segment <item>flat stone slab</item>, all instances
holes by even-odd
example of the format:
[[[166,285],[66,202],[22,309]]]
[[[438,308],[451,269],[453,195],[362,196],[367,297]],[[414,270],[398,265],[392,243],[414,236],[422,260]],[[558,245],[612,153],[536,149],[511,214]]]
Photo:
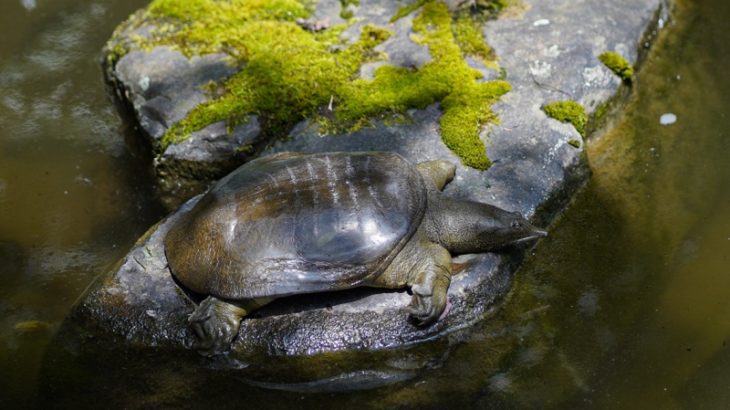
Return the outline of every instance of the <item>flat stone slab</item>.
[[[442,143],[439,128],[439,104],[409,112],[412,120],[409,124],[387,125],[380,123],[351,134],[321,137],[313,124],[302,122],[291,131],[289,138],[264,148],[261,155],[283,151],[313,152],[379,150],[395,151],[414,162],[436,159],[447,159],[459,164],[455,180],[445,190],[447,195],[490,203],[522,214],[543,227],[558,213],[588,176],[583,151],[568,142],[582,139],[573,127],[548,118],[539,107],[555,100],[576,100],[590,111],[613,97],[622,82],[596,58],[605,51],[617,50],[634,64],[647,32],[660,16],[661,0],[586,1],[557,0],[549,2],[525,0],[521,9],[484,24],[484,32],[513,88],[494,107],[501,124],[486,127],[481,134],[494,165],[484,172],[463,166],[457,157]],[[408,321],[405,308],[411,299],[406,291],[359,290],[284,298],[244,319],[230,358],[256,353],[272,355],[306,355],[327,352],[394,348],[424,342],[454,331],[485,317],[510,287],[511,279],[525,252],[517,248],[506,254],[460,255],[448,295],[453,308],[445,318],[430,327],[418,328]],[[119,265],[98,279],[75,308],[69,320],[124,337],[131,345],[188,348],[194,338],[185,321],[195,304],[173,280],[168,269],[161,241],[169,225],[192,207],[195,197],[142,238]],[[202,78],[231,75],[212,55],[182,60],[173,49],[157,49],[128,53],[108,73],[121,88],[146,132],[155,139],[194,103],[204,100],[190,83],[177,85],[165,68],[151,63],[165,53],[178,78]],[[390,64],[418,65],[430,58],[426,50],[409,40],[411,15],[392,25],[388,20],[397,8],[407,3],[382,0],[362,0],[359,6],[348,6],[356,15],[364,18],[342,34],[355,37],[363,24],[383,25],[396,33],[380,47],[388,51]],[[196,136],[202,141],[224,141],[213,143],[214,156],[193,140],[191,151],[172,145],[164,155],[183,157],[192,162],[196,155],[206,161],[214,157],[228,161],[224,138],[232,138],[214,126]],[[316,17],[339,16],[339,2],[320,3]],[[236,141],[254,141],[258,131],[254,120],[249,129],[233,131]],[[498,75],[483,66],[487,79]],[[360,74],[366,77],[373,71],[365,66]],[[196,77],[200,69],[207,74]]]

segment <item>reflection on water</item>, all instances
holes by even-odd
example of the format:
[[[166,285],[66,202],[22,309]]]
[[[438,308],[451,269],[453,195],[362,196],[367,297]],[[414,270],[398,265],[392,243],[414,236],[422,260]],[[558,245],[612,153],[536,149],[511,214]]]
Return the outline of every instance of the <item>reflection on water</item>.
[[[145,177],[146,167],[141,159],[131,157],[125,145],[124,127],[106,94],[98,62],[99,51],[115,24],[145,2],[44,1],[2,1],[0,12],[0,284],[0,404],[27,403],[34,390],[35,373],[44,347],[73,302],[101,269],[122,254],[132,241],[158,217],[159,211]]]
[[[408,372],[406,380],[371,392],[317,394],[271,390],[300,384],[277,384],[274,376],[247,383],[222,372],[217,380],[205,380],[172,359],[151,373],[144,383],[133,381],[148,371],[144,358],[126,362],[128,383],[113,387],[131,403],[185,404],[210,399],[221,406],[248,403],[289,408],[293,404],[321,408],[363,405],[374,407],[419,406],[614,408],[718,408],[730,403],[730,270],[730,119],[726,113],[730,92],[730,43],[724,22],[730,20],[730,4],[724,0],[678,1],[676,20],[650,53],[628,101],[629,112],[615,120],[611,131],[587,144],[593,177],[518,273],[514,289],[502,309],[478,326],[428,346],[381,354],[390,367]],[[39,2],[20,0],[0,6],[0,196],[0,405],[22,402],[33,395],[37,364],[51,335],[73,301],[103,266],[115,261],[159,215],[147,182],[145,160],[133,156],[124,144],[125,130],[104,90],[98,66],[98,51],[114,26],[145,1],[70,1]],[[326,357],[280,363],[270,359],[250,366],[274,374],[276,366],[305,374],[319,374]],[[661,125],[661,117],[668,112],[677,115],[674,124]],[[318,376],[330,386],[342,380]],[[88,390],[83,398],[94,403],[95,397]]]

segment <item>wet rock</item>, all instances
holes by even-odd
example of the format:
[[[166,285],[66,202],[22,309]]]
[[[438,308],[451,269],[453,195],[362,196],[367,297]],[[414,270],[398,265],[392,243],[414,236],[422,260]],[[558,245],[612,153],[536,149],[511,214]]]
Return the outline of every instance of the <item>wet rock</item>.
[[[442,143],[439,129],[440,105],[410,111],[411,122],[397,125],[381,123],[344,135],[321,137],[315,124],[304,121],[293,128],[286,140],[263,143],[257,140],[260,131],[256,116],[232,132],[218,122],[196,133],[191,141],[171,145],[157,157],[158,174],[177,200],[203,188],[208,178],[244,158],[233,152],[239,144],[255,144],[262,155],[282,151],[393,150],[415,162],[439,158],[459,163],[456,179],[446,188],[446,195],[491,203],[521,213],[540,225],[546,225],[568,200],[588,175],[582,150],[569,143],[581,137],[573,127],[548,118],[539,107],[550,101],[575,99],[590,112],[611,98],[622,83],[596,57],[605,50],[616,50],[636,63],[644,32],[652,25],[662,1],[644,0],[620,2],[559,0],[550,3],[527,0],[523,12],[485,23],[484,32],[513,88],[495,107],[501,124],[486,127],[481,134],[493,164],[486,172],[467,167]],[[458,269],[448,293],[453,306],[446,318],[427,328],[417,328],[407,320],[406,306],[411,298],[406,292],[363,289],[327,294],[305,295],[278,300],[244,320],[230,356],[230,364],[254,354],[294,356],[329,352],[378,350],[413,345],[448,334],[485,317],[508,290],[512,276],[525,252],[516,248],[509,253],[468,255],[456,259]],[[168,269],[162,239],[171,222],[190,209],[195,197],[142,238],[119,265],[98,279],[75,308],[66,326],[92,326],[96,332],[111,333],[130,346],[187,349],[194,338],[185,321],[194,308],[195,295],[187,295],[173,280]],[[188,59],[167,48],[130,52],[108,71],[134,109],[141,127],[153,139],[193,107],[209,98],[198,87],[213,78],[223,78],[234,72],[222,56],[205,56]],[[429,60],[428,50],[410,40],[410,15],[390,26],[389,19],[401,4],[382,0],[364,0],[351,10],[361,19],[342,34],[353,39],[365,23],[389,26],[395,34],[381,46],[389,55],[388,65],[417,66]],[[321,21],[330,15],[319,10],[316,18]],[[215,163],[215,172],[207,166]]]
[[[178,51],[168,47],[157,47],[149,51],[136,50],[128,53],[107,73],[118,88],[118,94],[127,105],[131,106],[139,125],[151,146],[159,151],[160,141],[164,133],[170,126],[184,118],[193,108],[211,99],[211,94],[204,89],[208,84],[219,82],[238,72],[226,54],[212,54],[188,59]],[[194,133],[184,141],[167,147],[156,155],[154,164],[164,203],[171,208],[178,206],[181,198],[186,198],[202,191],[210,180],[220,177],[247,158],[246,146],[255,142],[261,130],[256,116],[251,115],[244,123],[229,131],[225,122],[218,122]]]

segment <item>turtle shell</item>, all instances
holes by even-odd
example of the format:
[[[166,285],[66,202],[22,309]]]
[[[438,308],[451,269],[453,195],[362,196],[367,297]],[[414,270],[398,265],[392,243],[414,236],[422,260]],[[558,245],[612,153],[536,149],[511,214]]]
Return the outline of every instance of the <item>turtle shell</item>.
[[[232,300],[268,297],[342,289],[363,285],[383,271],[419,227],[426,209],[426,189],[421,175],[413,165],[397,154],[384,152],[322,153],[317,154],[283,153],[248,162],[221,180],[185,215],[172,226],[165,239],[166,253],[173,275],[185,286],[195,292]]]

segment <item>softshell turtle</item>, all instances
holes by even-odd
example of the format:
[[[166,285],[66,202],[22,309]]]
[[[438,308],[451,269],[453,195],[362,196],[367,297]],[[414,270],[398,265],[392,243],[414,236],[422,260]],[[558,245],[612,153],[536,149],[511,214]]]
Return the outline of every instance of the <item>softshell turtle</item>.
[[[408,312],[417,325],[424,326],[437,320],[445,308],[452,270],[451,253],[468,253],[489,251],[514,243],[546,235],[544,231],[533,226],[520,215],[483,203],[446,198],[440,192],[455,175],[455,165],[447,161],[436,160],[413,165],[398,154],[390,152],[282,153],[257,159],[244,164],[213,186],[190,211],[173,224],[165,238],[166,255],[173,275],[187,289],[206,297],[188,319],[199,340],[198,348],[205,354],[219,353],[227,349],[238,332],[241,319],[255,309],[275,299],[295,294],[339,290],[362,286],[389,288],[410,288],[413,296]]]

